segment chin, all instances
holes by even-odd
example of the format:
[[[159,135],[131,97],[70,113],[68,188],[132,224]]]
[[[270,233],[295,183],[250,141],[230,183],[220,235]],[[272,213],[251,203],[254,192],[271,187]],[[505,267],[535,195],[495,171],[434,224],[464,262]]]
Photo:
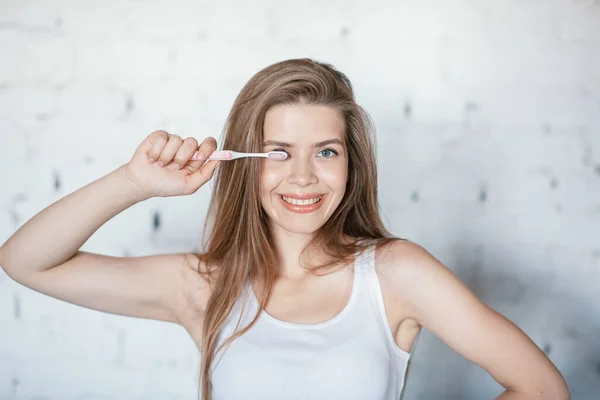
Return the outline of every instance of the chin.
[[[300,225],[296,224],[287,226],[286,224],[283,224],[279,226],[281,226],[285,229],[291,232],[303,234],[311,234],[315,233],[318,229],[320,229],[322,225]]]

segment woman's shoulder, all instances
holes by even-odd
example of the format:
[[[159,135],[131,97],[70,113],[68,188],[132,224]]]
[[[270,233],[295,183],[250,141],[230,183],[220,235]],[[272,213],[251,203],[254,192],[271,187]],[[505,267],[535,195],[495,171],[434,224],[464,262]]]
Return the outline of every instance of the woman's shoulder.
[[[415,265],[413,264],[427,258],[430,253],[421,245],[413,241],[406,239],[396,239],[382,245],[376,245],[376,254],[380,259],[382,263],[397,265],[400,261],[402,265]]]
[[[375,263],[376,269],[381,278],[389,280],[397,289],[401,289],[405,286],[410,286],[426,277],[430,277],[432,273],[435,275],[435,271],[445,267],[427,250],[421,245],[415,242],[404,239],[392,241],[376,248]]]
[[[377,245],[377,253],[385,257],[386,260],[400,259],[404,259],[423,256],[427,250],[421,245],[408,239],[402,239],[398,238],[382,245]]]
[[[191,252],[189,253],[185,253],[183,254],[185,261],[185,265],[190,269],[196,272],[208,272],[207,264],[203,260],[200,254]]]
[[[425,311],[429,312],[445,302],[455,299],[465,298],[469,291],[468,287],[446,266],[421,245],[410,241],[396,241],[383,248],[379,256],[381,261],[377,267],[377,272],[383,287],[387,287],[388,292],[393,294],[395,300],[401,302],[403,307],[413,312],[414,317],[420,317]]]
[[[212,292],[212,287],[211,282],[214,282],[214,278],[210,276],[216,273],[216,268],[210,268],[203,260],[200,254],[196,253],[184,253],[183,255],[185,268],[184,269],[187,276],[186,283],[187,287],[185,288],[190,304],[190,308],[193,312],[204,311]]]

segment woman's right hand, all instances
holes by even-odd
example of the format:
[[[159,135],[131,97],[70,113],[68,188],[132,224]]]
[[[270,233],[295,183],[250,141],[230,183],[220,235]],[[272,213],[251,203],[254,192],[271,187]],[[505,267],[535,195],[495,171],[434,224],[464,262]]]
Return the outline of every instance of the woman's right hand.
[[[179,136],[170,134],[162,130],[158,130],[148,135],[136,150],[131,160],[123,166],[128,179],[146,198],[157,197],[163,197],[193,194],[211,178],[221,161],[217,160],[211,160],[205,162],[209,155],[216,151],[217,145],[216,139],[212,137],[206,137],[199,147],[197,140],[191,137],[184,140]],[[192,156],[197,152],[205,154],[203,158],[192,160]]]

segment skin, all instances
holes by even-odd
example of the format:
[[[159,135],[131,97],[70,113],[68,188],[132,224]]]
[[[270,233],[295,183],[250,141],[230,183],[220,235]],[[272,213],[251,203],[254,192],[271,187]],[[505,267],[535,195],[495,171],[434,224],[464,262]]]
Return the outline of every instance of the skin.
[[[563,377],[549,359],[519,327],[478,299],[467,286],[445,266],[422,247],[412,242],[397,242],[376,257],[376,264],[386,304],[390,305],[388,315],[390,325],[396,333],[396,341],[400,347],[412,341],[411,333],[418,325],[426,328],[460,355],[484,369],[507,390],[497,399],[569,399],[570,395]]]

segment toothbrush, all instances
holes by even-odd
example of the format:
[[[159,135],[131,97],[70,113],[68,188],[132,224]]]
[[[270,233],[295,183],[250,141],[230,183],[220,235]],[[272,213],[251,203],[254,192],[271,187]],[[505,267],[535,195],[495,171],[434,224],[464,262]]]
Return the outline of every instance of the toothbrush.
[[[285,160],[287,157],[287,153],[283,151],[272,151],[265,153],[250,153],[238,152],[230,150],[225,150],[221,151],[216,151],[212,153],[208,158],[208,160],[222,160],[224,161],[247,157],[261,157],[268,158],[272,160]],[[197,160],[197,153],[195,153],[191,160]]]

